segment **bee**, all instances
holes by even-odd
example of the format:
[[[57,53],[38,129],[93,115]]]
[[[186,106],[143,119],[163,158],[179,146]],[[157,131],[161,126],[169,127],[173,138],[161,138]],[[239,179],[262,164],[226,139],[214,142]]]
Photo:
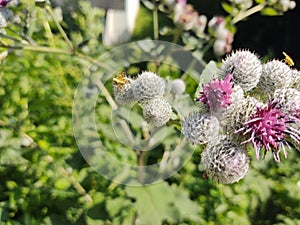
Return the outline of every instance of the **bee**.
[[[285,57],[284,61],[286,61],[284,62],[290,66],[290,67],[294,66],[294,62],[290,56],[286,53],[284,52],[282,52]]]
[[[117,88],[123,89],[125,84],[128,84],[129,82],[126,76],[126,73],[123,71],[120,72],[120,74],[119,72],[115,78],[113,78],[113,82],[115,86],[116,85],[119,87]]]

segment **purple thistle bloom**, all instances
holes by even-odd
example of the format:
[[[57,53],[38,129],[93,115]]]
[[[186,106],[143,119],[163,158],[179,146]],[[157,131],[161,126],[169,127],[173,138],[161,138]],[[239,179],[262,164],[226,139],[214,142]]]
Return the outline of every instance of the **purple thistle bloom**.
[[[260,155],[260,150],[264,147],[264,154],[263,158],[265,158],[267,151],[272,151],[275,161],[280,162],[279,153],[282,147],[284,153],[285,159],[287,156],[284,146],[284,144],[288,145],[286,141],[286,135],[290,135],[298,143],[300,139],[298,131],[289,126],[290,123],[294,123],[295,121],[291,116],[287,115],[282,111],[280,106],[277,100],[269,101],[269,103],[265,108],[257,107],[257,111],[252,117],[250,121],[246,122],[244,127],[235,133],[245,130],[244,135],[251,134],[249,139],[241,143],[242,144],[252,141],[256,152],[256,158],[259,159]]]
[[[220,80],[216,80],[210,81],[208,85],[203,85],[203,90],[204,91],[200,92],[200,97],[196,100],[202,102],[207,105],[212,109],[216,109],[225,108],[232,103],[230,97],[233,91],[233,82],[232,84],[233,75],[229,73],[225,78],[224,81]]]
[[[0,7],[4,7],[12,0],[0,0]]]

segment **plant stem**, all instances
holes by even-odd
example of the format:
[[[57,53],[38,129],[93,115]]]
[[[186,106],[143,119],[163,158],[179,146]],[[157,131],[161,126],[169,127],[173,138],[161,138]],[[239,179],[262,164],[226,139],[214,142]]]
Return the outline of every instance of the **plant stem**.
[[[154,36],[154,40],[158,40],[159,36],[158,25],[158,5],[156,1],[157,0],[153,0],[154,7],[153,12],[153,28]]]
[[[19,42],[22,40],[17,39],[17,38],[6,35],[7,34],[0,33],[0,37],[8,39]]]
[[[138,173],[137,178],[138,182],[143,183],[143,178],[144,170],[147,159],[149,155],[149,151],[137,151],[138,167]]]
[[[260,11],[265,7],[267,3],[266,2],[262,2],[264,3],[261,3],[251,8],[246,11],[244,11],[240,12],[237,16],[234,17],[232,21],[233,23],[234,24],[235,24],[240,21],[246,18],[255,13]]]
[[[93,200],[92,199],[91,197],[81,185],[75,178],[72,174],[62,167],[59,167],[60,172],[66,177],[67,177],[70,182],[73,186],[78,192],[80,194],[84,197],[87,203],[91,204]]]
[[[49,13],[57,27],[62,36],[68,45],[71,51],[74,52],[75,49],[72,43],[68,37],[64,30],[57,19],[53,13],[52,8],[50,6],[46,6],[45,8],[48,13]]]

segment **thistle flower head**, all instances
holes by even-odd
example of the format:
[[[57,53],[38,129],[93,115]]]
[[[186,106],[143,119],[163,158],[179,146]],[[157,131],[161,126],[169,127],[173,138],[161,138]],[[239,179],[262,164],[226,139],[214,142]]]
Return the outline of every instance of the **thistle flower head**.
[[[184,121],[182,125],[182,132],[186,137],[187,139],[193,143],[198,144],[204,144],[216,138],[219,132],[219,123],[218,119],[214,116],[208,113],[203,114],[199,112],[195,112],[191,114],[184,120]]]
[[[281,88],[283,89],[279,89],[275,90],[274,95],[274,99],[278,99],[280,106],[282,106],[284,112],[289,114],[290,115],[297,114],[297,110],[298,112],[300,109],[300,91],[297,90],[293,88]]]
[[[232,103],[230,97],[233,91],[233,85],[232,80],[233,74],[229,74],[225,77],[224,81],[220,80],[216,80],[210,81],[208,85],[203,85],[203,90],[204,91],[200,92],[200,97],[196,100],[203,102],[203,103],[208,105],[212,110],[216,110],[220,109],[225,108]]]
[[[233,138],[237,138],[239,139],[242,137],[234,135],[235,131],[241,129],[247,121],[249,121],[256,112],[258,106],[259,107],[264,107],[265,105],[261,102],[256,99],[256,98],[249,96],[245,97],[247,98],[242,98],[239,100],[235,101],[229,106],[227,110],[226,117],[223,121],[225,124],[224,128],[228,134],[235,136],[237,136]]]
[[[170,118],[172,113],[172,109],[171,106],[165,99],[161,98],[155,98],[145,101],[144,100],[142,104],[143,108],[143,115],[144,119],[152,125],[156,127],[159,127],[165,125],[166,123]]]
[[[132,88],[135,99],[139,101],[151,99],[156,97],[160,97],[164,95],[165,91],[165,83],[164,79],[163,79],[154,73],[146,71],[146,72],[141,73],[138,77],[132,84]]]
[[[132,86],[133,80],[126,76],[127,75],[123,72],[121,72],[114,78],[113,79],[113,89],[115,100],[120,104],[128,104],[133,102],[136,101],[135,97],[133,93]]]
[[[245,127],[237,132],[245,129],[244,135],[250,134],[250,138],[241,144],[251,141],[253,144],[256,151],[256,157],[259,158],[260,156],[260,152],[264,147],[264,158],[267,152],[267,151],[271,151],[276,162],[280,162],[279,153],[282,148],[283,149],[285,158],[287,154],[283,145],[286,144],[286,135],[289,135],[299,141],[299,131],[295,131],[289,124],[293,122],[290,117],[283,112],[277,100],[272,100],[274,101],[269,101],[268,105],[264,108],[258,107],[256,112],[249,121],[245,123]]]
[[[262,73],[262,67],[260,59],[253,53],[247,50],[239,50],[234,52],[225,59],[222,63],[220,74],[224,78],[228,73],[232,73],[233,75],[233,79],[234,83],[240,85],[243,89],[245,91],[249,91],[255,87],[259,81],[259,79]]]
[[[246,150],[233,143],[226,140],[226,136],[222,136],[216,141],[212,142],[207,145],[206,149],[202,152],[201,157],[201,162],[200,164],[204,169],[208,177],[215,181],[225,184],[230,184],[238,181],[244,177],[247,172],[249,168],[249,158]]]
[[[277,60],[271,60],[263,65],[263,68],[261,77],[258,85],[261,89],[270,93],[272,93],[277,89],[290,87],[293,83],[293,74],[291,69],[288,65],[281,61]]]

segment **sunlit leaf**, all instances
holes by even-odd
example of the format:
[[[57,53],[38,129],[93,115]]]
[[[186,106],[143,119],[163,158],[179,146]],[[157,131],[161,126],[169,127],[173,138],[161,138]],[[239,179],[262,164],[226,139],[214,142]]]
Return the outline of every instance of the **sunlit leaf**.
[[[278,11],[273,8],[269,7],[265,8],[261,10],[261,14],[267,16],[275,16],[279,15]]]

